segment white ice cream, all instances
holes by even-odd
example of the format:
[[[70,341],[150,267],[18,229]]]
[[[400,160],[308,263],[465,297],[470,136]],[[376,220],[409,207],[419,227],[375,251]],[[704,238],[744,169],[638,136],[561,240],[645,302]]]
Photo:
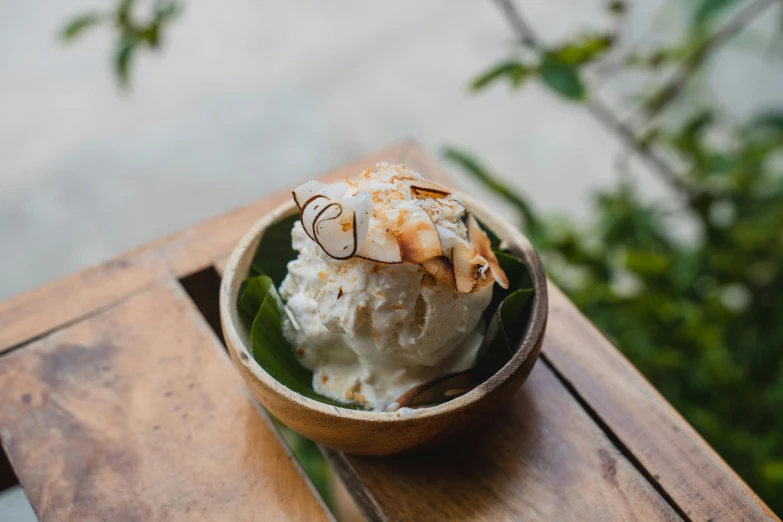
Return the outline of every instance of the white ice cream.
[[[314,372],[313,385],[317,392],[339,401],[362,403],[374,410],[382,410],[410,388],[440,376],[473,367],[485,327],[480,316],[491,300],[492,284],[471,293],[457,293],[454,288],[440,282],[415,263],[384,264],[356,257],[339,261],[326,254],[297,221],[292,231],[293,248],[300,253],[288,266],[288,273],[279,290],[288,310],[285,331],[303,365]],[[348,184],[344,195],[372,194],[372,216],[369,220],[367,238],[380,237],[418,211],[425,210],[439,230],[445,256],[454,244],[466,242],[466,228],[460,218],[465,209],[453,196],[429,198],[411,193],[410,180],[422,178],[404,167],[382,163],[373,171],[365,171],[357,182]],[[482,276],[486,268],[478,265]]]

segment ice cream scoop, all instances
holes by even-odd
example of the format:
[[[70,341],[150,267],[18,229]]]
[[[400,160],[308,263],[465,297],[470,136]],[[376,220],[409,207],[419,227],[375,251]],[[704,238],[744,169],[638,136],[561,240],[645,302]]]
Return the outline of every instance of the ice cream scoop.
[[[288,274],[279,288],[286,305],[285,332],[302,364],[313,372],[313,387],[317,392],[341,402],[358,402],[373,410],[384,410],[409,389],[447,374],[473,367],[485,331],[481,316],[491,299],[493,282],[505,287],[509,284],[491,249],[489,239],[472,216],[463,221],[465,207],[447,190],[428,181],[404,166],[382,163],[362,173],[357,180],[328,184],[311,181],[297,188],[293,194],[301,215],[292,232],[292,244],[299,256],[288,264]]]

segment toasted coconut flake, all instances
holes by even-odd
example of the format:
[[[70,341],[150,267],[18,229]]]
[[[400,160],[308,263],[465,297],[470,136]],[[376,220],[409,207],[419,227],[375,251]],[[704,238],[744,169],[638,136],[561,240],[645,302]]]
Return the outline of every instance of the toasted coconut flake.
[[[357,250],[356,214],[352,211],[345,212],[342,203],[332,202],[327,205],[316,215],[313,227],[314,239],[326,254],[335,259],[340,260],[348,259],[354,256]]]
[[[372,196],[367,193],[360,193],[347,197],[343,197],[348,187],[348,183],[338,183],[328,186],[321,184],[322,188],[320,192],[310,197],[300,206],[300,220],[307,235],[314,241],[330,256],[339,260],[344,260],[354,256],[364,241],[367,233],[372,212]],[[306,183],[294,191],[294,198],[298,205],[299,198],[320,187],[314,184]],[[336,197],[342,199],[335,201]]]
[[[472,292],[477,292],[488,286],[492,285],[495,281],[495,278],[491,270],[487,270],[482,276],[479,272],[479,276],[477,279],[476,284],[472,290]]]
[[[342,199],[346,192],[349,187],[348,183],[344,182],[337,182],[330,184],[326,185],[319,193],[324,195],[332,200],[337,200]]]
[[[313,226],[315,223],[316,217],[330,202],[329,198],[321,194],[316,194],[305,201],[300,210],[300,220],[305,231],[311,239],[315,240],[313,232]]]
[[[401,224],[397,238],[403,262],[419,264],[431,258],[443,255],[440,239],[438,232],[429,214],[423,210],[418,210],[412,214]]]
[[[328,186],[326,184],[313,180],[311,180],[299,186],[292,192],[293,198],[298,208],[301,210],[304,203],[317,194],[321,193],[322,190]]]
[[[436,199],[449,196],[451,192],[441,186],[426,180],[416,180],[410,184],[411,193],[416,197],[423,198],[431,198]]]
[[[455,282],[455,288],[458,293],[470,293],[476,285],[479,275],[478,266],[471,262],[474,258],[476,253],[474,249],[463,243],[458,243],[452,250],[452,264],[454,268]]]
[[[449,258],[451,253],[451,250],[456,243],[464,243],[465,240],[452,230],[444,226],[436,225],[436,228],[440,239],[443,255]]]
[[[470,214],[467,219],[467,229],[468,239],[471,245],[481,256],[485,258],[495,279],[502,288],[507,289],[509,286],[508,278],[500,266],[496,256],[492,250],[490,239],[482,229],[475,218]]]
[[[386,233],[382,235],[373,234],[366,239],[357,253],[357,257],[381,263],[393,264],[402,263],[402,257],[397,239],[391,233]]]
[[[373,217],[373,205],[379,203],[373,194],[367,191],[366,182],[355,183],[347,181],[328,185],[314,181],[305,183],[293,191],[294,200],[300,209],[300,219],[306,234],[334,259],[343,260],[356,256],[378,263],[404,263],[419,264],[428,274],[430,285],[437,281],[449,286],[459,293],[476,292],[497,282],[504,288],[508,288],[508,280],[491,248],[489,239],[473,216],[469,215],[467,221],[467,241],[457,232],[446,226],[436,225],[428,212],[422,209],[400,214],[394,223],[388,223],[386,231],[377,227],[369,234],[370,222]],[[465,207],[453,197],[447,189],[429,181],[412,178],[408,181],[413,197],[440,199],[441,204],[464,212]]]
[[[353,211],[356,218],[357,250],[361,249],[366,239],[368,233],[370,221],[373,214],[373,203],[371,194],[364,192],[360,192],[355,195],[344,199],[344,203]]]
[[[438,281],[454,289],[455,289],[455,282],[453,265],[447,257],[443,256],[438,256],[425,261],[421,264],[422,268],[426,271]]]

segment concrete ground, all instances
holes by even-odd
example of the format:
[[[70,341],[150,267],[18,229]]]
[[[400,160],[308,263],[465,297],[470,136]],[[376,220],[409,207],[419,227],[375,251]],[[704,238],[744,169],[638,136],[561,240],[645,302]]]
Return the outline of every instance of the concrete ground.
[[[321,172],[405,138],[416,138],[436,157],[447,144],[471,150],[542,209],[587,218],[591,191],[615,181],[615,159],[623,148],[615,136],[580,107],[564,102],[536,84],[517,92],[498,86],[476,96],[468,92],[469,79],[508,56],[512,41],[509,28],[492,2],[404,1],[399,2],[210,0],[189,3],[167,36],[165,48],[158,55],[140,57],[133,65],[133,91],[123,94],[116,87],[110,67],[111,34],[99,29],[68,47],[55,38],[65,20],[82,10],[110,5],[106,0],[39,0],[35,2],[0,1],[0,300],[309,178]],[[770,14],[716,55],[700,84],[736,114],[749,114],[766,105],[783,101],[781,62],[746,50],[754,41],[773,30],[777,17]],[[580,31],[609,27],[602,1],[525,0],[518,3],[542,38],[554,42]],[[680,36],[686,15],[678,1],[634,1],[627,33],[634,45],[648,46]],[[637,102],[632,94],[644,78],[592,78],[600,97],[619,114],[628,114]],[[0,522],[34,520],[21,488],[0,496]],[[652,197],[666,194],[650,170],[635,157],[631,166]],[[464,186],[479,190],[459,172],[444,164]],[[752,98],[746,94],[749,80],[755,85]]]

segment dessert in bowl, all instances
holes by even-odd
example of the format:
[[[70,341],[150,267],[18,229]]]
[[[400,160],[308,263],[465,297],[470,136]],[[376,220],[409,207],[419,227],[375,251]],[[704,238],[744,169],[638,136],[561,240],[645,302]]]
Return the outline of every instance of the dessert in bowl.
[[[474,199],[428,181],[403,166],[382,163],[354,178],[330,185],[311,181],[295,189],[291,200],[260,220],[242,239],[227,264],[220,292],[221,321],[232,360],[255,396],[274,415],[300,433],[330,447],[358,454],[389,454],[442,440],[502,407],[525,380],[538,356],[546,322],[547,305],[545,276],[539,258],[522,233]]]

